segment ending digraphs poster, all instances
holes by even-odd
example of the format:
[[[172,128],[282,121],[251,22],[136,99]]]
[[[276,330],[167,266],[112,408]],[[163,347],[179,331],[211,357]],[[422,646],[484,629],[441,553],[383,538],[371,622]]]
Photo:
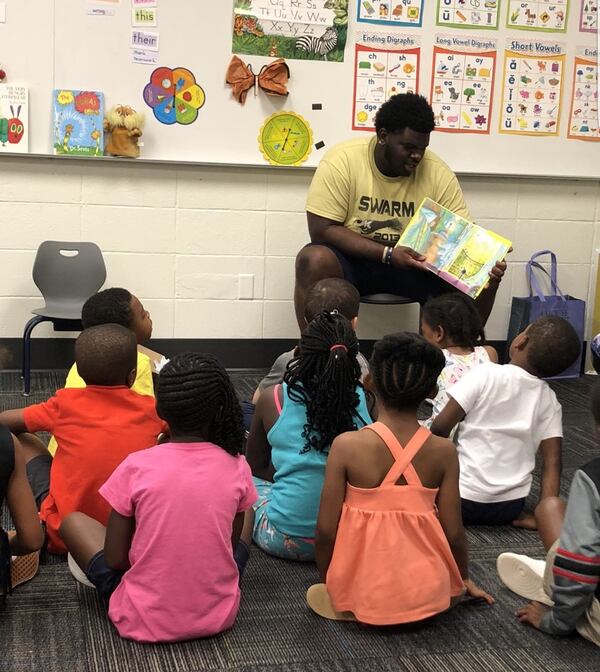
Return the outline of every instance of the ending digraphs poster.
[[[504,63],[503,86],[499,132],[509,134],[543,136],[558,136],[559,128],[565,61],[564,43],[514,39],[508,40]]]
[[[24,86],[9,84],[0,84],[0,153],[28,153],[28,89]]]
[[[375,131],[375,116],[381,105],[393,95],[401,93],[418,93],[419,69],[420,58],[419,37],[397,33],[369,33],[360,31],[356,33],[352,130]]]
[[[568,131],[567,135],[569,139],[600,141],[600,135],[598,104],[598,62],[597,58],[598,48],[579,47],[574,61],[573,72],[573,80],[570,109]]]
[[[436,35],[433,58],[430,99],[434,114],[436,130],[457,133],[467,133],[490,134],[496,58],[496,40],[475,36],[461,37],[446,35]]]

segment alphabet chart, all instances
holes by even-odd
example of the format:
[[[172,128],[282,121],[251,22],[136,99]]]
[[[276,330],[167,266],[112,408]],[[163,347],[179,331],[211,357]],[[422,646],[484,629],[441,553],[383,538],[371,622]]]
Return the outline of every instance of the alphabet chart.
[[[500,132],[505,133],[542,136],[558,136],[563,76],[564,72],[565,55],[559,52],[551,57],[535,51],[525,53],[506,50],[505,54],[504,81],[500,126]],[[556,49],[563,49],[558,45],[554,45]],[[519,42],[512,41],[513,46]]]
[[[391,96],[399,93],[418,92],[420,51],[417,38],[410,36],[392,36],[358,34],[355,55],[354,99],[352,125],[352,130],[375,130],[375,115],[380,106]],[[415,48],[399,49],[389,49],[383,46],[372,46],[380,44],[379,39],[387,43],[386,37],[403,42]]]
[[[568,0],[509,0],[507,11],[507,27],[524,30],[536,30],[548,32],[566,32],[568,12]]]
[[[453,51],[434,46],[432,82],[430,96],[435,117],[437,131],[489,134],[496,58],[496,51]]]
[[[423,0],[357,0],[357,21],[364,22],[379,24],[420,27],[422,24],[423,4]]]
[[[597,33],[598,23],[597,24],[598,4],[597,0],[581,0],[581,6],[579,28],[580,32],[586,32]]]
[[[600,136],[598,120],[598,71],[597,60],[591,60],[576,56],[574,65],[572,98],[569,119],[568,137],[572,139],[591,140],[600,141]]]
[[[500,0],[438,0],[437,11],[437,25],[461,28],[494,29],[498,29]]]

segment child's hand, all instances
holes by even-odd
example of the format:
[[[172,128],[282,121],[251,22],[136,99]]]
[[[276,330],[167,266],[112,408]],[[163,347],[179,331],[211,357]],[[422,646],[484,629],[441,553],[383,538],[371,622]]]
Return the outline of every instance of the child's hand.
[[[535,518],[533,514],[529,514],[521,513],[518,518],[513,521],[512,524],[515,527],[533,531],[537,530],[537,524]]]
[[[517,611],[517,618],[523,623],[528,623],[537,629],[539,629],[542,618],[551,608],[535,601],[533,601]]]
[[[493,604],[495,600],[491,595],[479,587],[473,582],[467,578],[464,583],[466,590],[467,595],[473,598],[484,600],[488,604]]]

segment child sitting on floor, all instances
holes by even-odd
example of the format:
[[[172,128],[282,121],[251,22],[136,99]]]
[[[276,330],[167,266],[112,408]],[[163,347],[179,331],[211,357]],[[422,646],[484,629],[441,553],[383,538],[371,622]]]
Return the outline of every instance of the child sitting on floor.
[[[446,437],[459,422],[457,445],[460,464],[460,487],[463,521],[465,525],[499,525],[512,523],[517,526],[535,529],[533,516],[523,514],[525,500],[531,488],[536,452],[540,451],[543,459],[540,499],[559,495],[561,471],[562,409],[549,385],[539,378],[556,375],[572,364],[579,355],[580,345],[576,332],[568,322],[559,317],[550,315],[539,318],[516,337],[510,347],[510,363],[504,366],[492,363],[481,364],[450,388],[448,403],[433,422],[431,432]]]
[[[418,621],[447,610],[463,592],[491,603],[493,599],[469,580],[467,544],[461,517],[458,487],[458,458],[452,442],[434,436],[417,422],[417,408],[427,395],[435,392],[436,380],[444,365],[444,357],[441,351],[414,334],[401,333],[385,337],[375,345],[365,386],[375,392],[379,421],[359,431],[342,434],[333,443],[328,460],[318,519],[316,545],[317,565],[324,583],[313,586],[307,592],[308,605],[320,616],[338,620],[355,620],[376,625],[387,625]]]
[[[360,302],[360,296],[358,290],[349,282],[340,278],[327,278],[317,282],[307,292],[305,302],[305,317],[308,325],[318,314],[324,311],[329,312],[336,310],[351,322],[353,328],[356,332]],[[246,427],[249,429],[255,405],[260,395],[267,387],[282,383],[286,368],[289,363],[297,354],[297,346],[291,350],[283,353],[276,359],[269,372],[260,382],[253,396],[252,403],[242,401],[242,407],[244,411]],[[368,362],[360,352],[356,355],[361,369],[361,380],[368,372]]]
[[[254,542],[267,552],[285,559],[314,560],[314,538],[319,502],[329,447],[334,438],[340,433],[359,428],[371,421],[364,390],[360,382],[360,367],[357,360],[358,342],[351,323],[339,313],[322,312],[310,323],[302,334],[297,356],[288,364],[283,384],[266,388],[259,399],[248,439],[246,456],[253,472],[260,499],[255,507]]]
[[[6,427],[0,426],[0,507],[6,502],[15,530],[8,533],[0,527],[0,610],[3,606],[7,595],[16,586],[32,578],[36,574],[39,562],[39,552],[44,538],[31,489],[27,480],[24,458],[19,441],[10,433]]]
[[[515,593],[533,601],[516,613],[520,621],[553,635],[567,635],[575,631],[600,647],[600,458],[596,458],[575,472],[567,503],[558,498],[550,497],[542,501],[534,512],[541,540],[547,552],[546,561],[534,560],[526,556],[509,553],[501,554],[496,561],[500,578]],[[596,427],[596,432],[600,434],[600,384],[596,383],[592,392],[591,408]]]
[[[78,369],[87,387],[58,390],[47,402],[0,413],[0,421],[19,437],[27,465],[27,474],[42,520],[46,525],[49,551],[57,553],[67,552],[59,534],[59,526],[65,516],[74,511],[82,511],[106,525],[111,507],[98,495],[98,489],[128,454],[155,445],[159,433],[168,431],[168,426],[157,417],[154,397],[138,394],[130,389],[136,375],[136,338],[133,332],[118,324],[106,324],[85,329],[76,340],[75,355]],[[42,441],[30,432],[50,431],[57,437],[58,447],[55,457],[51,457]]]
[[[144,308],[139,299],[124,288],[109,288],[92,295],[84,304],[82,310],[82,323],[83,329],[108,323],[119,324],[129,329],[135,334],[138,345],[150,339],[152,332],[152,321],[148,312]],[[151,361],[149,357],[138,349],[137,358],[136,377],[130,389],[140,394],[154,396]],[[67,376],[64,388],[80,388],[85,387],[85,382],[78,372],[76,363],[74,363]],[[52,456],[56,453],[57,444],[54,435],[49,441],[48,450]]]
[[[160,372],[156,392],[158,413],[171,427],[171,441],[128,456],[99,491],[112,508],[108,528],[82,513],[73,513],[63,521],[60,531],[70,552],[108,606],[108,615],[122,637],[145,642],[175,641],[213,635],[231,627],[235,621],[240,601],[239,581],[249,556],[252,515],[244,528],[245,513],[257,498],[250,470],[241,452],[244,432],[241,411],[231,380],[213,355],[186,354],[175,356]]]
[[[485,345],[485,334],[481,318],[471,298],[459,292],[451,292],[428,300],[422,309],[421,333],[427,341],[442,349],[446,362],[445,366],[438,378],[437,385],[438,391],[431,403],[432,410],[431,417],[423,422],[424,426],[430,427],[433,421],[448,401],[448,389],[464,376],[470,370],[479,364],[491,361],[497,364],[499,356],[493,347]]]

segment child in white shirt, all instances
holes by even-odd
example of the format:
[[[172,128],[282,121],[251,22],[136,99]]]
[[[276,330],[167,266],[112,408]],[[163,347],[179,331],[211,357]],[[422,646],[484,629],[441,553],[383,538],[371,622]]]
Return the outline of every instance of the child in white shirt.
[[[431,430],[439,436],[447,436],[458,422],[457,444],[460,466],[460,491],[464,525],[480,524],[495,525],[512,523],[535,530],[534,516],[522,516],[523,508],[531,487],[536,451],[540,450],[543,460],[540,499],[559,494],[561,468],[562,409],[550,387],[539,377],[550,377],[570,366],[579,355],[580,345],[576,332],[568,322],[561,318],[549,315],[538,319],[514,339],[510,347],[510,364],[504,365],[489,363],[480,365],[455,384],[450,391],[448,403],[434,421]]]

